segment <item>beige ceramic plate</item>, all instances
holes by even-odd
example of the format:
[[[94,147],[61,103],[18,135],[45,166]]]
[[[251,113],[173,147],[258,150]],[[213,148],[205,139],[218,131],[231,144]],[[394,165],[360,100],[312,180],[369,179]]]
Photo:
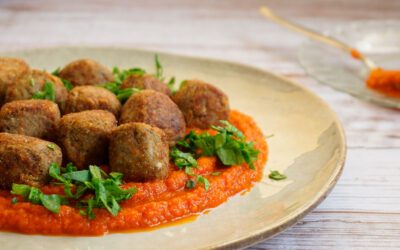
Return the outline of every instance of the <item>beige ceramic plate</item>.
[[[229,95],[231,107],[252,116],[267,135],[274,134],[268,141],[270,149],[270,158],[265,167],[264,178],[249,192],[243,195],[237,195],[224,204],[201,216],[192,222],[145,232],[126,234],[113,234],[102,237],[54,237],[23,235],[10,233],[0,233],[0,246],[5,249],[124,249],[193,249],[239,247],[244,247],[273,236],[293,225],[319,204],[324,199],[339,177],[344,163],[346,150],[344,132],[336,116],[328,106],[314,94],[290,80],[266,71],[238,64],[205,59],[192,58],[161,53],[160,58],[167,76],[176,76],[178,81],[190,78],[200,78],[223,89]],[[130,49],[90,48],[54,48],[25,51],[1,53],[0,56],[22,57],[34,68],[51,71],[75,59],[85,57],[95,59],[109,67],[118,66],[122,68],[141,67],[154,72],[154,56],[153,52]],[[267,176],[270,169],[282,171],[289,178],[280,182],[270,180]]]

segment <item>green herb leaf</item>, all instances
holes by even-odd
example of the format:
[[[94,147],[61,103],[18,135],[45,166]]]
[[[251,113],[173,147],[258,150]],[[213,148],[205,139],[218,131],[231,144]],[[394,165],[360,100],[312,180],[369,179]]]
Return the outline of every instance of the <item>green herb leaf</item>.
[[[108,175],[99,166],[90,165],[88,170],[79,170],[71,163],[67,164],[65,168],[61,168],[55,163],[51,163],[49,167],[49,175],[56,180],[60,182],[54,184],[63,184],[66,196],[62,196],[54,194],[45,195],[38,189],[27,185],[17,184],[13,184],[12,194],[22,195],[26,201],[42,205],[52,212],[59,213],[60,205],[69,203],[68,197],[77,201],[77,207],[86,209],[80,211],[81,214],[91,219],[95,218],[93,208],[106,208],[109,212],[115,216],[122,210],[118,203],[124,200],[129,199],[138,191],[136,187],[125,190],[120,187],[123,183],[121,173],[113,172]],[[94,197],[87,200],[79,200],[88,191],[94,192]],[[76,193],[71,192],[74,188]]]
[[[129,99],[129,98],[133,93],[137,93],[140,92],[140,89],[134,88],[130,88],[126,89],[120,90],[119,91],[117,95],[117,99],[121,102],[124,102]]]
[[[222,120],[221,119],[221,123],[226,125],[226,127],[215,126],[211,126],[212,129],[217,131],[221,133],[225,133],[229,135],[232,135],[242,140],[244,140],[244,134],[235,127],[230,124],[229,122]]]
[[[156,72],[156,77],[162,81],[163,81],[163,68],[159,60],[159,58],[158,54],[155,54],[155,58]]]
[[[196,183],[204,185],[206,193],[208,191],[210,184],[208,180],[204,177],[193,173],[192,172],[193,167],[186,167],[185,169],[185,173],[188,175],[196,177]],[[192,186],[193,187],[192,184],[193,183],[188,184],[188,183],[186,184]]]
[[[41,200],[40,197],[42,194],[42,193],[38,188],[32,187],[31,188],[30,192],[28,196],[28,200],[34,204],[41,204]]]
[[[11,194],[20,195],[26,200],[28,199],[31,189],[31,187],[27,185],[21,184],[17,184],[13,183],[12,186]]]
[[[40,196],[39,194],[40,200],[41,202],[44,207],[53,212],[58,214],[60,211],[60,206],[61,200],[59,195],[54,194],[48,195],[44,195],[42,192]]]
[[[44,99],[49,100],[55,102],[55,95],[54,86],[52,82],[46,82],[42,90],[35,93],[34,94],[32,98],[35,99]]]
[[[31,78],[30,81],[30,85],[33,86],[35,85],[35,82],[33,78]]]
[[[193,154],[187,153],[185,153],[181,151],[175,147],[173,147],[170,152],[170,156],[173,160],[175,165],[180,168],[189,167],[197,167],[197,162],[192,155]]]
[[[197,174],[196,179],[196,183],[203,184],[205,188],[205,190],[207,193],[210,185],[210,184],[208,180],[204,177],[202,176],[198,176]]]
[[[112,179],[115,183],[117,185],[122,185],[123,183],[122,179],[123,175],[123,174],[116,172],[112,172],[109,174]]]
[[[87,170],[81,170],[79,171],[75,171],[67,173],[62,174],[62,176],[64,179],[72,181],[72,180],[76,181],[81,182],[89,181],[89,171]]]
[[[50,195],[46,195],[44,194],[37,188],[22,184],[17,184],[13,183],[11,193],[14,194],[23,196],[24,200],[30,202],[34,204],[42,205],[49,210],[55,213],[59,213],[60,205],[61,204],[65,204],[69,201],[65,199],[66,197],[55,194]],[[18,201],[16,197],[11,201],[17,202]]]
[[[274,170],[270,172],[269,177],[270,179],[277,180],[282,180],[287,178],[287,176],[283,174],[279,173],[279,171]]]
[[[59,66],[58,68],[51,73],[51,74],[55,76],[59,76],[59,71],[60,73],[61,69]]]
[[[70,92],[74,87],[75,86],[71,84],[71,82],[60,77],[59,77],[63,83],[68,92]]]
[[[172,92],[174,92],[175,78],[176,77],[172,77],[167,84],[169,88],[171,91]]]
[[[57,163],[51,163],[49,169],[49,175],[53,178],[68,186],[71,186],[71,183],[66,179],[60,175],[60,170]]]
[[[181,82],[179,88],[179,89],[183,87],[188,81],[189,80],[184,80],[182,81]]]
[[[254,162],[258,158],[259,152],[258,150],[254,148],[254,142],[248,142],[244,141],[244,134],[226,121],[220,121],[226,127],[214,126],[211,128],[219,133],[213,136],[208,133],[196,134],[192,129],[183,139],[178,141],[176,145],[190,152],[183,152],[176,147],[173,147],[170,152],[170,157],[174,164],[179,168],[185,168],[185,173],[196,178],[196,182],[204,185],[207,191],[210,184],[206,178],[191,173],[193,167],[197,167],[197,162],[194,156],[198,154],[198,150],[201,150],[200,155],[208,156],[212,156],[216,155],[223,164],[229,166],[247,163],[250,169],[255,169]],[[193,183],[188,182],[186,186],[193,186]],[[216,172],[214,175],[220,174],[220,172]]]
[[[47,147],[53,151],[55,151],[56,147],[55,149],[55,145],[51,144],[47,144]]]
[[[195,186],[195,182],[192,180],[188,180],[186,184],[186,187],[189,188],[193,188]]]
[[[217,176],[221,174],[221,172],[220,172],[215,172],[210,175]]]
[[[12,201],[11,199],[11,204],[16,204],[18,202],[18,198],[17,197],[13,197]]]

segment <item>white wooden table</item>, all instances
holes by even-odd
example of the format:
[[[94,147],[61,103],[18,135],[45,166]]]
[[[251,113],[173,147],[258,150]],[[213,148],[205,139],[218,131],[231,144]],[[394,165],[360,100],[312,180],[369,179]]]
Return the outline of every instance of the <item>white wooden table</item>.
[[[357,0],[315,1],[306,0],[300,1],[281,0],[277,1],[210,1],[191,0],[187,1],[117,1],[113,0],[91,1],[70,0],[66,1],[36,0],[24,1],[0,0],[0,51],[64,45],[91,45],[133,47],[241,62],[276,72],[291,78],[309,88],[325,100],[337,114],[344,126],[348,141],[348,156],[344,172],[331,194],[316,210],[304,218],[298,225],[275,237],[252,247],[252,249],[354,249],[369,248],[373,249],[400,248],[400,111],[380,107],[335,91],[320,85],[306,75],[296,61],[296,49],[306,39],[261,18],[256,9],[259,5],[266,4],[280,13],[299,23],[318,30],[323,30],[355,20],[386,19],[400,18],[400,1]]]

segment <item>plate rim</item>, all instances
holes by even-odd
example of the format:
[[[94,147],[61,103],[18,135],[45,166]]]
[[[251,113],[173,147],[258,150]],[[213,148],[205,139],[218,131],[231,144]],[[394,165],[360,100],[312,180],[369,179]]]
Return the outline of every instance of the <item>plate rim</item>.
[[[235,249],[248,247],[262,241],[264,241],[279,234],[293,226],[319,205],[330,193],[340,177],[344,167],[347,153],[347,142],[343,126],[336,114],[328,104],[320,97],[309,89],[289,78],[284,76],[259,67],[238,62],[206,57],[186,55],[178,53],[164,52],[165,51],[138,48],[126,45],[120,46],[86,45],[82,46],[60,45],[54,46],[34,47],[23,49],[0,50],[0,56],[4,56],[3,54],[29,52],[52,49],[90,49],[113,50],[126,50],[151,53],[156,53],[160,56],[164,55],[169,56],[178,57],[206,62],[209,61],[226,64],[255,71],[272,76],[278,79],[289,83],[310,95],[314,98],[329,111],[332,118],[338,129],[338,134],[341,144],[339,149],[340,153],[339,158],[333,173],[317,194],[312,200],[295,211],[282,222],[278,221],[274,226],[267,229],[261,229],[248,234],[236,239],[208,246],[202,249]]]

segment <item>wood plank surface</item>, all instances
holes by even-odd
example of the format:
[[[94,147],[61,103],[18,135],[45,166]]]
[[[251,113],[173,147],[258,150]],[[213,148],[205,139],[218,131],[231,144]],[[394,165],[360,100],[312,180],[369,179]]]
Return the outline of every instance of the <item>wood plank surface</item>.
[[[305,39],[262,18],[256,10],[260,5],[265,4],[294,21],[317,30],[324,30],[353,21],[395,19],[400,19],[400,1],[356,0],[305,0],[293,1],[287,0],[275,1],[269,0],[198,1],[160,0],[156,1],[68,0],[33,0],[29,1],[15,0],[0,0],[0,51],[21,49],[68,45],[79,45],[132,47],[240,62],[276,72],[285,75],[307,87],[324,99],[337,114],[345,129],[349,146],[347,163],[342,176],[331,194],[321,205],[294,227],[275,237],[251,247],[257,249],[400,249],[400,111],[381,107],[335,91],[319,84],[307,76],[297,63],[297,49]]]

